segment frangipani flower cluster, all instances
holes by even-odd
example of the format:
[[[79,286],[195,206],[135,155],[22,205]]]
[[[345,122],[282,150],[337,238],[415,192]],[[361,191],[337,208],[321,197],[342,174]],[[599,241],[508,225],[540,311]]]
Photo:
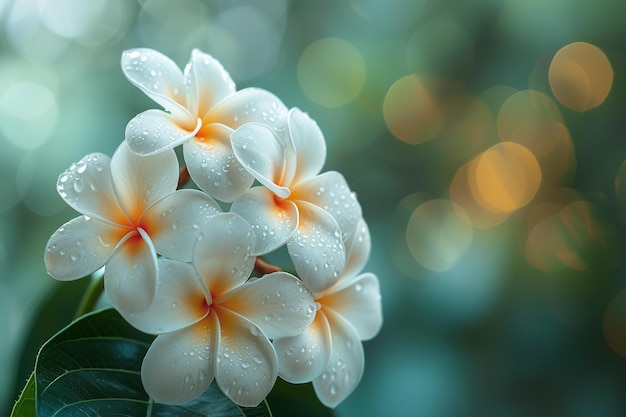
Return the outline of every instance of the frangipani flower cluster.
[[[180,405],[201,395],[213,380],[232,401],[241,406],[256,406],[268,395],[278,377],[294,383],[311,382],[323,404],[334,408],[356,388],[365,367],[361,341],[374,337],[383,325],[378,278],[370,273],[359,274],[369,257],[370,237],[359,203],[339,172],[321,172],[326,158],[326,145],[321,129],[307,114],[296,108],[288,109],[273,93],[257,88],[237,90],[234,81],[217,60],[196,49],[183,72],[167,57],[151,49],[134,49],[122,54],[122,69],[129,80],[164,109],[147,110],[131,119],[126,128],[126,136],[111,158],[98,152],[86,156],[60,175],[56,187],[62,198],[81,214],[58,229],[49,240],[44,255],[47,272],[58,280],[75,280],[104,267],[105,290],[112,305],[135,328],[157,336],[145,357],[140,371],[145,390],[156,402]],[[286,246],[298,276],[256,268],[261,276],[253,274],[261,256]],[[186,170],[197,187],[184,187]],[[182,146],[183,167],[174,149]]]

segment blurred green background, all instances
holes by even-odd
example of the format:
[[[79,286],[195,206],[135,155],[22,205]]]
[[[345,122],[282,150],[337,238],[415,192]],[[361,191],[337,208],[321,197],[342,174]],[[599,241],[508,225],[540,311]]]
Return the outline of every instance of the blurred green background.
[[[624,261],[626,228],[626,120],[623,115],[626,102],[626,3],[620,0],[330,0],[308,1],[268,0],[207,1],[195,0],[0,0],[0,335],[0,410],[7,413],[32,367],[38,346],[71,318],[85,283],[59,284],[45,274],[43,248],[55,228],[76,215],[55,193],[57,175],[89,152],[112,153],[123,138],[125,125],[134,115],[155,105],[123,77],[119,62],[123,50],[135,47],[154,47],[184,67],[194,47],[218,57],[240,87],[255,86],[271,90],[290,107],[299,106],[319,122],[328,143],[326,170],[340,170],[358,195],[372,233],[373,249],[368,269],[380,276],[385,323],[379,337],[365,343],[366,372],[356,391],[336,409],[338,416],[535,416],[626,416],[626,265]]]

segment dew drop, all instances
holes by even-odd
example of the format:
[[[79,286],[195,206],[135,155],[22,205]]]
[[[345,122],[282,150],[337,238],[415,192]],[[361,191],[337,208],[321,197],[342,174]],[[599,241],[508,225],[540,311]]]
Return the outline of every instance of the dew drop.
[[[79,178],[75,178],[73,186],[75,191],[78,193],[82,192],[82,191],[84,188],[84,182],[82,178],[78,177]]]

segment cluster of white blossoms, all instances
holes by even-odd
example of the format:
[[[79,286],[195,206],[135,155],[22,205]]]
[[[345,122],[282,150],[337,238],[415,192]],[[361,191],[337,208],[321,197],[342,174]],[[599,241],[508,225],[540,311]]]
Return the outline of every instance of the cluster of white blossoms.
[[[256,406],[269,394],[278,376],[292,383],[312,382],[321,403],[334,408],[352,392],[362,377],[364,365],[362,341],[374,337],[382,326],[382,315],[378,277],[362,272],[370,253],[370,235],[357,200],[340,172],[321,172],[327,154],[324,136],[316,123],[298,108],[288,109],[275,95],[263,89],[249,88],[237,91],[233,80],[216,59],[196,49],[183,72],[167,57],[149,48],[124,51],[121,66],[126,77],[165,110],[147,110],[128,122],[124,140],[111,158],[99,153],[89,154],[60,175],[56,186],[61,197],[81,215],[66,223],[53,234],[45,249],[45,264],[50,276],[63,281],[88,276],[104,266],[104,286],[110,302],[128,322],[143,332],[157,335],[144,359],[140,373],[146,392],[158,403],[181,404],[198,397],[215,379],[222,392],[240,406]],[[298,277],[279,270],[251,278],[258,257],[286,246]],[[175,149],[181,144],[184,166],[181,171]],[[183,187],[185,171],[197,187]]]

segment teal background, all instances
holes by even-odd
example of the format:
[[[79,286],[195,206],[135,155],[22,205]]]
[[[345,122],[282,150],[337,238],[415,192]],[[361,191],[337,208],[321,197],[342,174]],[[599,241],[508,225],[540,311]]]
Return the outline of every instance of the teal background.
[[[57,175],[91,151],[111,154],[123,139],[126,123],[136,114],[155,105],[125,79],[119,64],[122,50],[137,47],[156,48],[184,67],[193,48],[199,48],[220,60],[241,88],[255,85],[272,91],[291,107],[299,107],[315,118],[325,134],[329,150],[325,170],[340,170],[358,195],[372,233],[373,250],[367,269],[380,277],[385,325],[377,337],[365,343],[366,371],[356,391],[336,409],[337,416],[533,416],[626,416],[626,265],[624,261],[626,190],[615,185],[626,156],[625,128],[626,3],[618,0],[474,0],[207,1],[125,0],[0,0],[0,325],[0,410],[7,414],[33,365],[38,346],[71,319],[86,282],[59,283],[47,276],[43,262],[44,244],[57,227],[76,215],[55,192]],[[499,141],[491,134],[474,141],[475,131],[460,129],[454,137],[445,130],[458,124],[458,114],[448,109],[432,140],[419,144],[404,143],[393,136],[382,113],[386,95],[396,81],[410,74],[439,80],[431,94],[448,106],[455,97],[484,100],[492,115],[484,129],[492,129],[504,93],[533,88],[553,99],[571,136],[573,156],[554,154],[552,164],[565,160],[570,168],[548,188],[545,172],[541,188],[529,204],[511,213],[503,222],[488,228],[466,227],[456,219],[446,226],[426,219],[414,233],[424,246],[451,256],[445,271],[431,269],[412,256],[406,239],[410,216],[425,201],[450,198],[450,185],[458,168]],[[548,81],[548,67],[557,50],[576,40],[592,43],[608,56],[614,75],[611,91],[602,105],[584,112],[573,111],[555,100]],[[566,205],[573,201],[583,201],[586,209],[555,232],[563,246],[556,247],[546,238],[539,251],[548,266],[540,267],[526,256],[527,240],[542,203]],[[312,58],[305,52],[311,44],[330,37],[331,48]],[[415,120],[427,129],[434,123],[428,113]]]

